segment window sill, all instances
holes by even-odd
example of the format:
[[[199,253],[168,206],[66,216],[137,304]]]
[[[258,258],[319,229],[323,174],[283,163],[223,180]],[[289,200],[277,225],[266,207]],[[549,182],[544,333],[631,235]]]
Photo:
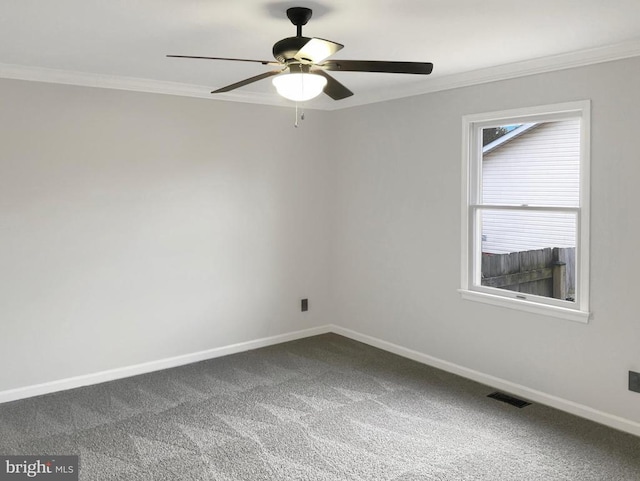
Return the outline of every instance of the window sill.
[[[539,314],[547,316],[559,318],[587,324],[590,316],[589,312],[542,304],[535,302],[518,299],[514,299],[480,292],[463,289],[459,289],[458,291],[463,299],[480,302],[497,306]]]

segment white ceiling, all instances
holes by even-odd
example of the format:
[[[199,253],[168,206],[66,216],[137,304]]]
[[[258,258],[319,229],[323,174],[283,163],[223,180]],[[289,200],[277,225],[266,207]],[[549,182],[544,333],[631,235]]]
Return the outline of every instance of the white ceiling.
[[[346,45],[334,58],[339,59],[433,61],[435,70],[431,76],[340,72],[332,74],[356,94],[340,102],[322,96],[307,103],[309,108],[332,109],[564,67],[640,55],[640,0],[319,0],[315,1],[209,0],[2,0],[0,4],[0,77],[46,81],[177,94],[211,98],[210,91],[273,68],[262,64],[165,58],[166,54],[229,57],[272,60],[271,46],[280,39],[295,35],[295,28],[284,15],[289,6],[305,6],[314,9],[313,19],[303,29],[304,36],[326,38]],[[266,79],[226,94],[217,94],[216,98],[270,104],[286,104]]]

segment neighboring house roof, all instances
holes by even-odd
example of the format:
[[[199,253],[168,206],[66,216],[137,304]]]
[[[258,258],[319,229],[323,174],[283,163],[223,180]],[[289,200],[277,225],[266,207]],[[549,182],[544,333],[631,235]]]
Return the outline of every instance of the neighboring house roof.
[[[525,123],[519,127],[498,138],[492,142],[488,144],[483,147],[483,154],[487,154],[492,151],[510,141],[516,138],[539,125],[538,123]]]

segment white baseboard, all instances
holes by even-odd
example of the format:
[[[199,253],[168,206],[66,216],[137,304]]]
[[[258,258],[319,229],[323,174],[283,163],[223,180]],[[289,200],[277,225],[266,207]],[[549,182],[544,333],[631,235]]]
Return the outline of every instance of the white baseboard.
[[[419,362],[463,377],[527,399],[610,427],[633,435],[640,436],[640,423],[594,409],[584,405],[529,388],[525,386],[483,373],[440,359],[364,334],[338,326],[332,325],[330,331],[343,336]]]
[[[555,408],[640,437],[640,423],[623,418],[536,390],[468,368],[358,332],[335,325],[326,325],[317,327],[230,345],[131,366],[8,390],[0,392],[0,403],[8,402],[31,397],[129,377],[197,362],[308,337],[332,332],[343,336],[463,377],[524,398],[542,404]]]
[[[184,365],[259,348],[330,332],[331,326],[317,327],[225,346],[160,360],[84,375],[8,390],[0,391],[0,403],[8,402],[36,396],[110,381]]]

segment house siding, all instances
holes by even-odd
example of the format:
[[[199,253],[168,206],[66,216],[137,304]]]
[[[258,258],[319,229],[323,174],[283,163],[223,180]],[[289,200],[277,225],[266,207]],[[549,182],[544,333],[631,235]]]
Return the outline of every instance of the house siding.
[[[483,156],[482,202],[487,204],[579,206],[580,128],[580,119],[544,122]],[[575,247],[576,220],[573,213],[529,211],[525,212],[511,211],[485,210],[482,215],[483,252],[498,254],[551,247]]]

